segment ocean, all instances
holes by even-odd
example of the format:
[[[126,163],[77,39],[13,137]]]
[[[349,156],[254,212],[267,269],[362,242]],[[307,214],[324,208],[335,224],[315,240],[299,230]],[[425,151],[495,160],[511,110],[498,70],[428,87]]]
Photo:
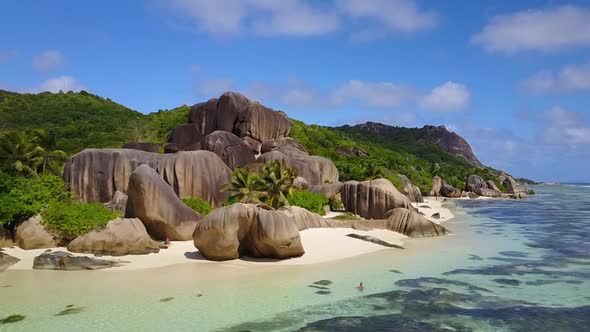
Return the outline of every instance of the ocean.
[[[186,264],[141,271],[89,271],[75,272],[10,270],[0,274],[0,318],[15,314],[26,316],[22,321],[0,325],[0,331],[59,331],[82,330],[124,331],[499,331],[586,331],[590,325],[590,187],[580,186],[532,186],[538,194],[525,200],[458,200],[447,203],[457,217],[444,224],[453,234],[444,237],[408,240],[404,250],[387,250],[330,263],[301,266],[238,268],[218,263],[193,265]],[[356,288],[360,281],[366,286],[362,291]]]

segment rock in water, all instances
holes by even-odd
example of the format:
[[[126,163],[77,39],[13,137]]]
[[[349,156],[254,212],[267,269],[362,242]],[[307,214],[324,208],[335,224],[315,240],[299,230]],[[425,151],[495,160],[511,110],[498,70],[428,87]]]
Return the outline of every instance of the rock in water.
[[[141,165],[132,173],[129,182],[128,199],[125,218],[138,218],[142,221],[150,235],[159,240],[189,240],[192,236],[197,221],[201,219],[201,216],[181,201],[170,186],[157,174],[155,170],[146,165]]]
[[[186,151],[177,153],[168,157],[159,164],[158,169],[160,175],[174,190],[180,198],[199,197],[213,206],[221,206],[227,199],[227,193],[221,191],[223,185],[231,181],[231,169],[214,153],[207,151]]]
[[[448,231],[442,226],[430,221],[423,216],[413,211],[403,208],[397,208],[392,211],[387,219],[386,225],[387,229],[403,234],[410,237],[425,237],[445,235]]]
[[[44,253],[34,258],[33,265],[33,269],[44,270],[64,270],[68,271],[85,270],[95,270],[121,266],[122,262],[98,259],[82,256],[75,256],[69,253],[61,251],[56,251],[54,252]]]
[[[255,162],[255,157],[250,147],[235,135],[229,132],[221,131],[214,131],[203,138],[201,142],[201,149],[213,152],[221,158],[230,169],[234,169]]]
[[[430,196],[434,196],[436,197],[440,196],[440,192],[442,185],[442,178],[441,178],[438,176],[434,176],[432,180],[432,188],[429,194]]]
[[[79,236],[69,243],[67,247],[68,251],[82,253],[90,253],[98,255],[120,256],[129,254],[133,255],[155,253],[159,252],[161,245],[150,238],[143,223],[138,218],[130,219],[125,219],[117,218],[109,222],[104,229],[97,231],[92,231],[84,235]]]
[[[21,260],[17,258],[9,255],[0,251],[0,272],[4,271],[5,270],[10,266],[15,264]]]
[[[64,180],[68,188],[79,196],[80,200],[85,203],[102,202],[106,202],[110,201],[117,190],[126,193],[130,175],[139,165],[146,164],[156,169],[159,161],[167,157],[161,154],[128,149],[86,149],[81,152],[71,157],[64,166]]]
[[[408,177],[402,174],[398,174],[398,177],[401,179],[403,186],[400,191],[410,199],[410,201],[415,202],[421,203],[424,202],[421,192],[418,186],[412,184]]]
[[[15,238],[14,238],[16,245],[25,250],[47,248],[57,247],[62,240],[48,231],[43,225],[41,214],[36,216],[32,217],[18,226],[15,233]]]
[[[510,176],[506,176],[502,182],[507,191],[507,193],[512,194],[516,194],[518,191],[516,181]]]
[[[305,253],[300,241],[299,232],[293,218],[287,214],[276,210],[266,210],[252,204],[237,203],[213,211],[200,221],[194,231],[193,238],[195,246],[209,260],[230,260],[245,256],[276,258],[280,259],[300,256]]]
[[[189,116],[188,123],[194,123],[199,130],[202,135],[207,135],[215,130],[215,118],[217,110],[218,98],[212,98],[206,102],[200,103],[193,106],[189,112]]]
[[[341,194],[342,196],[342,201],[346,211],[356,214],[368,219],[383,219],[388,211],[395,208],[401,207],[413,209],[409,198],[399,192],[388,179],[377,179],[375,180],[369,180],[361,182],[355,181],[349,181],[344,183]]]
[[[361,235],[353,233],[349,234],[347,234],[347,236],[353,238],[380,245],[391,248],[404,249],[404,248],[405,247],[394,244],[389,243],[378,238],[372,236],[366,235]]]
[[[104,204],[107,208],[113,211],[117,211],[121,213],[123,215],[125,215],[125,211],[127,203],[128,197],[127,195],[119,191],[116,191],[112,199],[108,202]]]

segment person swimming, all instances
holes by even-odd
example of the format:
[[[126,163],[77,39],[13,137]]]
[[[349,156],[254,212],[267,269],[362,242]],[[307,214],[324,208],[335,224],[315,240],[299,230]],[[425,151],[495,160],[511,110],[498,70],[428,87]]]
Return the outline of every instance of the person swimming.
[[[357,285],[357,289],[360,291],[363,291],[365,288],[364,283],[361,281],[359,285],[358,287]]]

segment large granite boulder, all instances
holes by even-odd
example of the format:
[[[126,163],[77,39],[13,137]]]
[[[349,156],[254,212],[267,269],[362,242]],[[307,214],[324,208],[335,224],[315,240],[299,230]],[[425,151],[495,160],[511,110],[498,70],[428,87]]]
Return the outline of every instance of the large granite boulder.
[[[494,197],[499,197],[501,196],[501,192],[500,191],[486,188],[480,188],[474,193],[480,196],[491,197],[496,198]]]
[[[142,221],[150,235],[157,240],[189,240],[192,236],[194,230],[198,220],[202,218],[199,214],[182,202],[171,187],[161,178],[155,170],[146,165],[141,165],[132,173],[129,182],[128,197],[125,218],[138,218]]]
[[[21,248],[26,250],[57,247],[62,241],[60,237],[53,234],[43,226],[41,214],[36,216],[32,217],[21,224],[16,229],[14,239],[15,244]]]
[[[282,167],[287,167],[296,169],[299,176],[305,178],[310,185],[316,185],[328,183],[334,183],[338,182],[339,175],[336,167],[329,159],[317,156],[302,156],[294,157],[277,150],[272,150],[261,155],[257,160],[257,162],[266,163],[276,160],[280,163]]]
[[[458,198],[462,197],[462,190],[454,187],[443,180],[442,187],[441,185],[440,191],[440,195],[444,197],[451,198]]]
[[[129,149],[86,149],[71,157],[65,164],[63,177],[67,187],[73,192],[77,194],[83,203],[103,202],[107,202],[111,200],[116,191],[127,192],[127,187],[131,173],[140,165],[147,164],[153,168],[157,168],[158,162],[167,157],[161,154]]]
[[[170,156],[159,163],[158,170],[160,175],[174,190],[180,198],[199,197],[213,206],[217,207],[222,205],[227,199],[227,193],[221,191],[223,186],[231,181],[231,170],[218,155],[212,152],[203,150],[201,151],[183,151]]]
[[[364,182],[350,181],[344,183],[341,191],[342,201],[346,211],[348,211],[368,219],[381,219],[385,218],[386,212],[392,209],[400,207],[413,209],[409,198],[399,192],[389,180],[381,178],[381,179],[362,181]]]
[[[506,189],[507,193],[512,194],[516,194],[518,191],[518,189],[516,181],[510,176],[505,176],[505,177],[502,183]]]
[[[181,151],[186,149],[201,141],[203,135],[197,125],[193,123],[189,123],[187,124],[183,124],[176,127],[171,131],[167,139],[167,143],[174,144],[177,150]]]
[[[0,272],[1,272],[7,269],[8,267],[17,263],[21,260],[20,259],[9,255],[0,251]]]
[[[188,122],[196,125],[202,135],[207,135],[215,130],[215,125],[217,109],[218,99],[216,98],[212,98],[205,102],[194,105],[189,112],[189,117]]]
[[[326,184],[312,185],[308,186],[307,190],[317,194],[322,195],[330,199],[335,197],[339,194],[341,193],[343,185],[340,181],[335,183]]]
[[[250,137],[258,141],[262,142],[266,140],[288,136],[292,126],[291,122],[286,115],[282,112],[275,111],[256,102],[251,102],[247,107],[239,112],[233,130],[239,137]]]
[[[424,237],[445,235],[448,231],[442,226],[432,222],[418,213],[404,208],[396,208],[390,212],[386,222],[386,228],[395,232],[403,234],[410,237]]]
[[[144,225],[138,218],[128,219],[117,218],[108,222],[104,229],[92,231],[76,238],[68,244],[67,248],[69,252],[90,253],[97,255],[102,255],[117,256],[146,254],[159,252],[161,246],[159,242],[152,240],[148,234]]]
[[[432,188],[429,194],[429,196],[436,196],[436,197],[440,196],[440,192],[442,185],[442,178],[438,176],[434,176],[432,180]]]
[[[296,206],[290,206],[278,210],[292,218],[297,227],[299,231],[311,228],[330,228],[332,227],[325,218],[315,213],[309,211],[303,208]]]
[[[123,262],[99,259],[83,256],[75,256],[67,252],[59,251],[51,252],[44,253],[34,258],[33,265],[33,269],[44,270],[63,270],[67,271],[90,270],[96,270],[114,267],[121,266]]]
[[[490,180],[487,180],[486,183],[488,189],[494,190],[498,192],[502,192],[501,191],[497,186],[494,181]]]
[[[473,192],[476,193],[481,189],[487,189],[487,184],[484,179],[477,175],[470,175],[467,179],[466,181],[465,190],[469,192]]]
[[[109,202],[105,203],[104,202],[104,206],[113,211],[117,211],[121,213],[121,215],[125,215],[125,213],[128,197],[127,195],[119,191],[116,191],[112,198]]]
[[[216,209],[199,222],[193,234],[194,246],[209,260],[230,260],[245,256],[276,258],[280,259],[300,256],[305,253],[301,244],[298,229],[292,217],[283,212],[274,210],[267,210],[252,204],[237,203],[232,205]]]
[[[164,144],[160,143],[135,142],[129,142],[122,146],[122,148],[127,149],[131,149],[143,151],[147,152],[158,153],[163,149]]]
[[[402,183],[402,188],[399,190],[411,200],[409,201],[421,203],[424,202],[421,191],[419,187],[411,183],[411,182],[408,177],[402,174],[398,174],[398,177],[401,179]]]
[[[219,156],[231,170],[255,162],[255,157],[250,147],[234,134],[224,131],[214,131],[203,138],[201,142],[201,149],[213,152]]]
[[[260,152],[264,153],[272,151],[279,151],[283,153],[292,157],[305,156],[309,155],[306,150],[296,139],[288,137],[284,137],[282,138],[273,139],[265,140],[261,145]]]
[[[234,92],[225,92],[219,97],[217,104],[217,111],[215,115],[215,130],[221,130],[231,132],[233,131],[239,113],[248,107],[252,102],[242,94]]]

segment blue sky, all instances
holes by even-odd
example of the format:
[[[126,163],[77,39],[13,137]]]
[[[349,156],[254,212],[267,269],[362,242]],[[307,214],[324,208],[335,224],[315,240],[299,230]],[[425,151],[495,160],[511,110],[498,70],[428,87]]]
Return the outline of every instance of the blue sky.
[[[71,90],[85,89],[145,113],[198,102],[233,89],[274,108],[284,110],[292,117],[310,123],[337,125],[374,121],[403,126],[443,125],[465,137],[485,164],[539,180],[590,181],[590,109],[590,4],[586,1],[498,1],[330,0],[326,1],[270,0],[69,1],[35,1],[22,0],[3,3],[0,24],[0,88],[24,92]]]

